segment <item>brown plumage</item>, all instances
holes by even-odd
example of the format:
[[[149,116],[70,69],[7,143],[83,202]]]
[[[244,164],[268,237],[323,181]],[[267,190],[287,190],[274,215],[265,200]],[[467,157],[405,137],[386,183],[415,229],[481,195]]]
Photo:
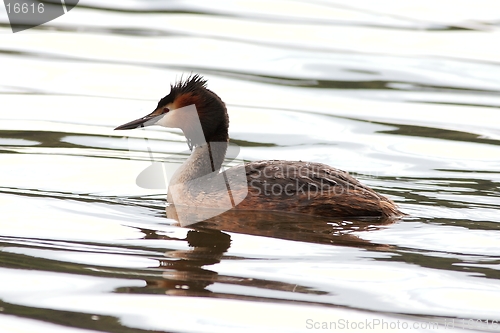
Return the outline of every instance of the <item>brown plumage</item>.
[[[238,209],[249,209],[253,207],[257,209],[287,211],[303,214],[335,217],[348,216],[393,216],[401,214],[392,201],[364,185],[344,171],[319,163],[276,160],[252,162],[245,165],[248,183],[249,193],[245,200],[238,205]]]

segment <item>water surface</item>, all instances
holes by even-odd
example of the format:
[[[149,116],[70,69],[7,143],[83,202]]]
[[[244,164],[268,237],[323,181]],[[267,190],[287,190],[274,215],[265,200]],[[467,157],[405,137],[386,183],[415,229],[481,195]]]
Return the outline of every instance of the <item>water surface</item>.
[[[361,322],[380,323],[373,330],[439,331],[445,328],[500,331],[491,321],[500,321],[500,125],[498,113],[500,84],[499,5],[493,1],[420,1],[418,6],[392,1],[349,1],[213,1],[208,4],[192,1],[124,1],[117,3],[83,0],[71,12],[45,25],[12,35],[4,8],[0,6],[0,202],[2,213],[0,228],[0,326],[4,332],[141,332],[145,331],[214,332],[254,331],[293,332],[324,330],[323,322],[353,331]],[[245,160],[274,159],[306,160],[325,163],[350,172],[360,180],[394,200],[409,215],[396,223],[376,223],[372,221],[293,217],[279,213],[227,216],[211,223],[184,228],[165,215],[166,183],[154,189],[136,186],[136,177],[154,161],[182,161],[188,148],[179,131],[158,128],[114,133],[116,126],[149,113],[175,80],[191,72],[203,74],[229,107],[231,141],[242,148],[238,157]]]

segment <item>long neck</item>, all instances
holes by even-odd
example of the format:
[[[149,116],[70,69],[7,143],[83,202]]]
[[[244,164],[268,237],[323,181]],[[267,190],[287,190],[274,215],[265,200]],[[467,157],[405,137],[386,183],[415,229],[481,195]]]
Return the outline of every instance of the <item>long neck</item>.
[[[169,203],[173,203],[172,196],[176,196],[179,203],[179,197],[185,197],[185,191],[192,187],[199,188],[199,183],[206,183],[210,178],[209,174],[218,174],[224,160],[228,146],[229,137],[228,132],[228,122],[222,122],[213,133],[202,142],[195,146],[190,156],[176,171],[169,182],[169,187],[167,199]],[[183,130],[187,138],[193,142],[187,131]]]
[[[227,141],[223,142],[212,142],[199,146],[195,147],[189,158],[182,164],[172,177],[169,183],[169,187],[179,184],[187,183],[188,182],[207,175],[211,173],[218,173],[224,160],[228,145]]]

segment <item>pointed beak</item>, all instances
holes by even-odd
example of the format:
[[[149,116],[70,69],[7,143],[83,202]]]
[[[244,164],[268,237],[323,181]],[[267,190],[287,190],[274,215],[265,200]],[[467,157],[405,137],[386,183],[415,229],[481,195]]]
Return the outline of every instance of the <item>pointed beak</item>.
[[[155,115],[151,114],[141,118],[137,119],[117,127],[113,130],[123,130],[134,129],[140,127],[145,127],[155,125],[159,119],[160,119],[164,116],[162,115]]]

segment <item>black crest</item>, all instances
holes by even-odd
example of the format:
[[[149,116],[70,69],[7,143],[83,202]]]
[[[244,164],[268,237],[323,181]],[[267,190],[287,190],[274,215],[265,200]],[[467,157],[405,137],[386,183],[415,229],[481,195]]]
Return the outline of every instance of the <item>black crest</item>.
[[[169,94],[160,100],[158,104],[158,108],[162,107],[168,104],[173,102],[177,96],[188,93],[196,91],[200,89],[206,89],[207,84],[207,80],[204,79],[201,75],[197,74],[190,74],[184,81],[182,77],[177,83],[173,85],[171,83],[171,90]]]
[[[175,85],[171,85],[171,94],[174,93],[176,94],[192,92],[197,90],[201,88],[206,88],[207,80],[204,79],[201,75],[197,74],[192,74],[189,76],[184,80],[181,78]]]

